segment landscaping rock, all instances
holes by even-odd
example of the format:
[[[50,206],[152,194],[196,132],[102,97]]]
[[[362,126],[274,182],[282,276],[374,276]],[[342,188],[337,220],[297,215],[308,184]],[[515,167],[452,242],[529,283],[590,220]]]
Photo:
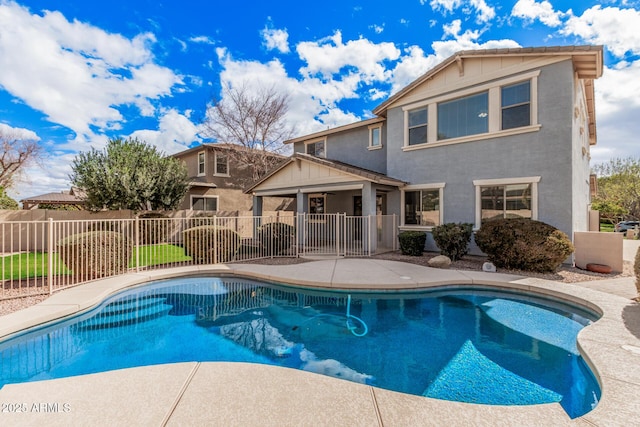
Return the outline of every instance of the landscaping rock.
[[[443,255],[439,255],[432,258],[428,261],[428,267],[447,269],[449,268],[451,264],[451,259],[448,257]]]
[[[482,266],[482,270],[485,272],[497,272],[496,267],[493,263],[489,262],[485,262]]]

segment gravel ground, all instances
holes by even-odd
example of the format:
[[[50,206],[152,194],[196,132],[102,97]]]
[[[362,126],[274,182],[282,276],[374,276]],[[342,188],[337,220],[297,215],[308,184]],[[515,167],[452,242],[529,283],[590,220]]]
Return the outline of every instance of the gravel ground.
[[[610,274],[603,274],[591,272],[568,266],[563,265],[554,273],[536,273],[513,270],[498,269],[499,272],[539,278],[561,282],[570,283],[634,276],[632,263],[625,261],[622,273]],[[5,315],[36,304],[46,299],[49,295],[35,295],[26,297],[0,300],[0,316]],[[424,253],[423,256],[417,257],[403,255],[398,251],[375,255],[367,258],[406,262],[426,266],[429,259],[439,254],[436,253]],[[453,262],[450,268],[456,270],[482,271],[482,264],[486,261],[485,257],[467,255],[460,260]],[[287,265],[313,261],[308,259],[298,258],[273,258],[242,262],[249,263],[272,265]],[[4,290],[2,297],[10,297],[13,290]]]

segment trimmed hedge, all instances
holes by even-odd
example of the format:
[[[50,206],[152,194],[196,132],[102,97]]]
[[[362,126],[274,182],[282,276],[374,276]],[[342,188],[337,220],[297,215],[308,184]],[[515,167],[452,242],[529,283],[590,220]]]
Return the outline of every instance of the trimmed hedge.
[[[186,255],[191,257],[196,263],[207,264],[220,263],[232,261],[240,248],[241,240],[239,234],[229,229],[221,228],[211,225],[204,225],[191,228],[183,231],[183,235],[184,247]],[[214,248],[214,243],[218,244]]]
[[[541,272],[554,272],[570,254],[574,252],[574,247],[567,235],[549,224],[538,221],[522,218],[517,219],[497,219],[485,222],[476,233],[475,238],[476,244],[488,257],[489,261],[502,268]]]
[[[467,254],[473,230],[473,224],[469,223],[446,223],[433,228],[432,233],[434,240],[439,249],[441,254],[447,256],[453,261],[458,260]]]
[[[257,232],[257,236],[263,247],[264,255],[275,255],[283,253],[291,247],[291,242],[295,235],[295,227],[285,223],[267,223],[258,228]]]
[[[133,244],[121,233],[110,231],[90,231],[69,236],[59,241],[57,245],[58,255],[64,263],[74,274],[86,280],[115,275],[125,273],[131,256]]]
[[[426,241],[426,233],[421,231],[402,231],[399,235],[399,242],[401,253],[404,255],[417,256],[421,256],[424,250],[425,245]]]

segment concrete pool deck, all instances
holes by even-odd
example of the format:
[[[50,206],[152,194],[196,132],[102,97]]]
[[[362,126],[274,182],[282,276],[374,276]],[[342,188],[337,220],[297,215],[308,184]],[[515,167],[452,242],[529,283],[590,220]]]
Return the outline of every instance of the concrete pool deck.
[[[117,291],[153,280],[197,274],[235,275],[283,283],[329,288],[386,290],[415,289],[462,285],[489,285],[507,289],[523,290],[582,304],[602,313],[602,318],[579,333],[578,345],[587,361],[594,369],[602,387],[602,397],[596,409],[572,421],[559,404],[523,406],[493,406],[444,401],[399,393],[292,369],[241,363],[185,363],[149,366],[46,381],[7,385],[0,389],[0,425],[94,426],[113,425],[158,426],[164,425],[261,426],[337,425],[354,426],[466,426],[527,425],[628,426],[636,423],[640,409],[640,305],[624,296],[634,294],[634,278],[576,284],[569,284],[504,274],[434,269],[405,263],[370,259],[332,259],[289,265],[236,264],[179,268],[138,273],[96,281],[58,293],[37,305],[0,318],[0,339],[25,328],[89,309]]]

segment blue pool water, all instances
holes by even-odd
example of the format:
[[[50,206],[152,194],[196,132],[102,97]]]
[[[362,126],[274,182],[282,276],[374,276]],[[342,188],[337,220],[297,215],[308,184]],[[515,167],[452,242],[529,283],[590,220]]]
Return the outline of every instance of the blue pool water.
[[[85,374],[136,366],[187,361],[236,361],[269,364],[305,370],[411,394],[443,399],[485,404],[518,405],[559,402],[572,419],[594,408],[600,396],[598,384],[576,349],[576,337],[579,330],[597,318],[594,314],[575,307],[522,295],[471,288],[414,293],[337,293],[282,286],[234,278],[197,277],[156,282],[118,294],[95,309],[67,320],[26,332],[0,344],[0,385]]]

